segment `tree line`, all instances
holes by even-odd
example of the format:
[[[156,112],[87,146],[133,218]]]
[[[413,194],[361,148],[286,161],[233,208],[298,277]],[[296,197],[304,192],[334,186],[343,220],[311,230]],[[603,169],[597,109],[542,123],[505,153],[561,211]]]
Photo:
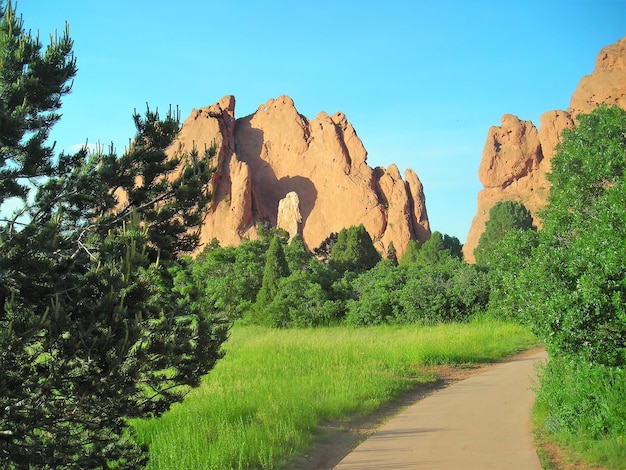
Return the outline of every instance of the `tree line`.
[[[356,325],[373,325],[394,323],[462,321],[485,307],[488,297],[488,283],[484,271],[462,261],[461,246],[457,238],[434,232],[429,240],[423,244],[416,240],[411,240],[406,254],[399,264],[392,248],[384,260],[375,249],[371,238],[363,225],[343,229],[322,244],[332,248],[312,250],[318,253],[327,251],[327,257],[317,257],[306,249],[300,236],[296,235],[289,242],[287,232],[275,229],[265,232],[259,240],[249,240],[236,247],[221,247],[215,240],[185,267],[179,267],[176,274],[177,288],[192,303],[196,302],[199,309],[222,309],[228,313],[230,320],[281,328],[327,326],[345,323]]]

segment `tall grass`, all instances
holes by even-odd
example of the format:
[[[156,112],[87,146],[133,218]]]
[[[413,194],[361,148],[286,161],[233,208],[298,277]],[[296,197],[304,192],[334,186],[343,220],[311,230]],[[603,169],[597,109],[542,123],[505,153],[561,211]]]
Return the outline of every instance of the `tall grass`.
[[[280,468],[286,465],[294,454],[306,451],[318,424],[323,420],[343,418],[355,413],[366,414],[414,385],[435,380],[434,375],[420,371],[423,365],[454,364],[493,361],[535,344],[535,340],[528,330],[514,324],[483,320],[466,324],[452,324],[427,327],[415,326],[358,328],[342,327],[319,329],[283,330],[235,326],[226,346],[226,356],[205,379],[201,387],[195,390],[180,404],[158,419],[134,422],[138,439],[150,446],[150,469],[174,469],[179,468],[212,469]]]
[[[608,469],[626,470],[626,369],[590,364],[581,360],[571,359],[556,356],[539,372],[539,385],[534,410],[535,426],[539,433],[541,439],[551,440],[580,456],[586,461],[596,465],[601,465]]]

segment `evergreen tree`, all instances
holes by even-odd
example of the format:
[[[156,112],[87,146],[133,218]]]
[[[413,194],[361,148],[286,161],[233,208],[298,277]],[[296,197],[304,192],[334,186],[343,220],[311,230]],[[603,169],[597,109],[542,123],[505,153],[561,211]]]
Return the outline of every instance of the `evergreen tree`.
[[[444,243],[444,237],[440,232],[436,231],[431,234],[431,237],[422,246],[418,254],[418,261],[424,264],[435,264],[441,260],[449,254]]]
[[[360,273],[369,270],[381,260],[381,256],[375,248],[371,238],[362,223],[361,224],[340,231],[336,242],[331,251],[330,266],[340,273],[351,272]]]
[[[459,259],[463,259],[463,254],[462,250],[463,246],[457,237],[451,236],[444,233],[442,239],[444,248],[448,251],[451,256]]]
[[[489,215],[489,219],[486,224],[485,229],[474,252],[476,263],[480,265],[489,265],[493,251],[501,239],[511,230],[535,230],[531,213],[526,208],[522,203],[511,201],[502,201],[495,204],[491,209]]]
[[[326,238],[322,242],[317,248],[313,249],[313,254],[319,259],[325,263],[329,262],[332,250],[337,241],[338,237],[338,233],[333,232]]]
[[[209,156],[200,159],[196,152],[168,159],[165,151],[179,131],[179,118],[169,113],[165,119],[148,109],[144,117],[134,114],[137,134],[128,151],[120,158],[113,152],[56,156],[46,140],[76,69],[69,32],[53,37],[44,52],[39,41],[24,30],[10,3],[0,11],[0,204],[15,196],[22,202],[17,212],[0,220],[0,305],[0,468],[138,468],[147,462],[147,451],[135,443],[127,419],[157,416],[182,399],[188,386],[195,386],[221,356],[220,348],[228,329],[215,312],[200,312],[174,291],[171,270],[180,264],[182,254],[198,247],[198,227],[210,196],[206,189],[210,179]]]
[[[291,273],[295,272],[295,271],[307,269],[309,262],[311,258],[311,254],[308,252],[300,235],[296,234],[291,240],[284,251],[285,251],[285,256]]]
[[[289,275],[289,268],[285,256],[281,240],[278,236],[273,236],[267,253],[261,288],[256,299],[255,309],[257,312],[257,318],[262,316],[262,311],[274,298],[278,292],[280,280]]]
[[[419,252],[422,246],[419,240],[409,240],[406,250],[399,264],[401,266],[407,266],[417,261],[419,257]]]
[[[391,263],[394,267],[398,266],[398,262],[397,253],[394,245],[393,242],[390,242],[387,251],[387,257],[386,257]]]
[[[414,263],[419,263],[423,265],[435,264],[450,257],[459,259],[463,259],[462,252],[462,245],[459,240],[455,237],[435,231],[423,245],[417,240],[410,240],[406,251],[400,263],[401,266],[406,267]]]

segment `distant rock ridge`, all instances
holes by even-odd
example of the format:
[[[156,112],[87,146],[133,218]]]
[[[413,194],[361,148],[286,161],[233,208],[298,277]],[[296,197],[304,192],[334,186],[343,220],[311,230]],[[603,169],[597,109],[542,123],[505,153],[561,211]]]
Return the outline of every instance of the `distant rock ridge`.
[[[521,202],[530,210],[539,226],[540,222],[536,216],[538,210],[545,206],[550,187],[545,174],[550,171],[550,162],[563,129],[574,127],[577,114],[590,112],[601,104],[616,105],[626,109],[626,37],[600,50],[593,73],[582,78],[570,101],[570,107],[566,110],[548,111],[541,116],[539,129],[530,121],[523,121],[511,114],[506,114],[502,117],[500,126],[494,126],[489,129],[479,168],[479,178],[484,188],[478,193],[477,210],[463,249],[465,259],[469,262],[475,261],[473,252],[485,228],[490,209],[499,201],[511,200]]]
[[[368,167],[367,152],[352,126],[341,111],[331,115],[321,112],[311,121],[296,110],[293,100],[286,96],[270,99],[253,114],[235,119],[235,97],[226,96],[213,105],[193,111],[183,124],[180,134],[170,149],[190,150],[195,146],[200,152],[214,144],[218,147],[214,163],[217,170],[211,182],[214,200],[201,230],[201,242],[205,244],[215,238],[224,246],[240,244],[244,239],[257,239],[257,222],[268,222],[286,229],[292,235],[299,233],[308,249],[316,248],[332,233],[353,225],[364,224],[378,250],[385,253],[391,241],[400,257],[405,251],[410,239],[417,239],[424,242],[431,236],[422,183],[412,170],[406,170],[404,180],[395,164],[386,169]]]

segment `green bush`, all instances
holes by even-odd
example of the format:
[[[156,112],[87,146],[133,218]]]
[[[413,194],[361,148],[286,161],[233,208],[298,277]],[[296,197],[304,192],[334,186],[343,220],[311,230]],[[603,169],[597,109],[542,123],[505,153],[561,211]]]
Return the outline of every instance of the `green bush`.
[[[307,327],[328,326],[337,322],[342,310],[339,303],[329,300],[323,287],[313,281],[311,273],[301,270],[294,273],[280,281],[278,292],[273,300],[265,309],[265,325],[284,328],[289,327]]]
[[[396,268],[391,260],[385,259],[378,263],[375,267],[356,278],[352,285],[356,298],[347,301],[346,323],[354,325],[377,325],[393,322],[394,318],[398,316],[399,304],[397,292],[406,283],[406,274],[404,270]]]
[[[451,256],[446,256],[437,263],[424,265],[414,264],[407,269],[407,282],[399,292],[399,315],[395,318],[396,322],[405,323],[419,322],[430,324],[439,322],[462,321],[468,318],[472,315],[483,311],[487,302],[489,294],[489,288],[486,275],[477,268]]]
[[[549,177],[552,187],[548,205],[542,214],[544,222],[532,260],[522,274],[519,294],[525,303],[537,334],[545,341],[550,352],[561,355],[578,356],[597,364],[626,366],[626,111],[617,107],[601,107],[589,114],[579,116],[580,126],[564,133],[562,142],[552,160],[552,173]]]
[[[607,459],[626,462],[626,448],[623,444],[626,439],[626,369],[592,364],[586,361],[555,356],[539,372],[539,386],[537,390],[535,412],[542,430],[566,445],[571,445],[586,453],[596,454],[590,459],[614,468],[625,468],[608,464]],[[609,449],[608,455],[598,455],[594,448],[604,449],[600,454]]]
[[[387,260],[382,261],[374,268],[355,279],[353,283],[355,298],[347,302],[347,310],[346,321],[351,324],[360,325],[376,325],[386,323],[416,323],[433,324],[441,322],[462,321],[477,313],[484,311],[489,297],[489,286],[486,274],[474,266],[468,264],[444,251],[430,253],[437,261],[433,263],[417,262],[405,267],[396,268]]]

